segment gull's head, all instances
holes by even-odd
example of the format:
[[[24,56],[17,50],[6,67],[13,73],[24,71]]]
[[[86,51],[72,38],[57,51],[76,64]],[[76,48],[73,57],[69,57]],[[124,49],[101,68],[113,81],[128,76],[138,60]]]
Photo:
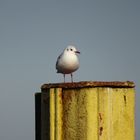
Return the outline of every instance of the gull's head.
[[[80,54],[80,53],[76,48],[75,46],[70,45],[63,51],[66,53],[76,54]]]

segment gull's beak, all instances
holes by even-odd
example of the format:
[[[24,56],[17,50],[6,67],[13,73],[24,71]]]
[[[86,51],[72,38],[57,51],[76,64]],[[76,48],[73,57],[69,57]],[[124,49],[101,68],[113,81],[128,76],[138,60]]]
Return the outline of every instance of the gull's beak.
[[[80,51],[76,51],[74,52],[80,54]]]

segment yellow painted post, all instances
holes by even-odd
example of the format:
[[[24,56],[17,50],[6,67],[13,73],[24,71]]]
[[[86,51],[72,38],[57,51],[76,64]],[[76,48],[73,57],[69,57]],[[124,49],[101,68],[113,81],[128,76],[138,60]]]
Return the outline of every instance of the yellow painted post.
[[[44,84],[41,88],[42,92],[40,94],[36,94],[36,108],[42,111],[36,111],[36,133],[42,136],[39,137],[36,136],[36,140],[124,140],[134,140],[135,138],[134,118],[135,118],[134,114],[135,106],[135,98],[134,83],[126,81],[127,82],[90,82],[86,82],[68,83],[48,84]]]

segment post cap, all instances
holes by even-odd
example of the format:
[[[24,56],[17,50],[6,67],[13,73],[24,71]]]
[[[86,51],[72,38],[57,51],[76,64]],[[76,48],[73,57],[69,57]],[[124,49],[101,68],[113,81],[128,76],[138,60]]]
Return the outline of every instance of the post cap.
[[[51,83],[45,84],[41,86],[41,90],[44,91],[47,89],[52,88],[78,88],[93,87],[104,87],[119,88],[131,88],[135,87],[135,86],[134,82],[130,81],[122,81],[124,82],[120,81],[109,81],[111,82],[105,81],[81,81],[81,82],[65,83]]]

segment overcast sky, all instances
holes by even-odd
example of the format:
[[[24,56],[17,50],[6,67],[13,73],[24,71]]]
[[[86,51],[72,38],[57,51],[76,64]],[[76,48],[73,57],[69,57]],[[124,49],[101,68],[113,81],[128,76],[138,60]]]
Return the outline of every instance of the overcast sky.
[[[87,81],[91,80],[96,81],[124,81],[129,80],[135,82],[137,95],[136,101],[137,113],[136,120],[137,133],[140,129],[140,113],[139,109],[140,104],[139,100],[140,100],[140,53],[140,1],[136,0],[133,1],[127,0],[72,0],[68,1],[64,0],[17,0],[1,0],[0,3],[0,91],[1,89],[0,98],[0,140],[34,140],[34,93],[40,91],[40,86],[45,83],[63,82],[63,76],[60,74],[56,74],[55,65],[57,57],[67,45],[74,44],[81,53],[80,58],[80,69],[74,73],[74,81]],[[66,81],[70,81],[70,76],[66,76]],[[137,138],[140,137],[140,133],[137,134]]]

